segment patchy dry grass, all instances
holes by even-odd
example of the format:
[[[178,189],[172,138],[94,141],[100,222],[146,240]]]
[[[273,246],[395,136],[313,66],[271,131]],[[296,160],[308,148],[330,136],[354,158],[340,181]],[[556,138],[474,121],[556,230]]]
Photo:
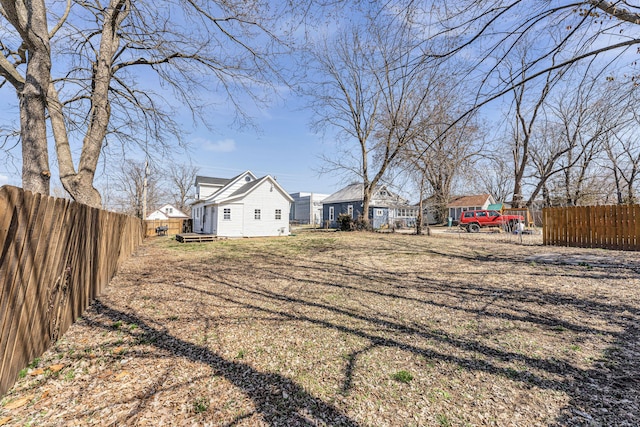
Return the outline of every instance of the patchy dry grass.
[[[0,403],[0,420],[10,425],[230,425],[463,426],[636,425],[640,424],[638,324],[640,312],[640,267],[636,254],[541,247],[531,240],[519,245],[504,236],[451,234],[428,237],[358,233],[307,233],[286,238],[223,240],[208,244],[180,244],[167,238],[151,239],[125,264],[108,289],[54,347],[33,364]],[[532,255],[550,253],[565,255],[597,255],[614,260],[605,266],[548,264],[529,260]]]

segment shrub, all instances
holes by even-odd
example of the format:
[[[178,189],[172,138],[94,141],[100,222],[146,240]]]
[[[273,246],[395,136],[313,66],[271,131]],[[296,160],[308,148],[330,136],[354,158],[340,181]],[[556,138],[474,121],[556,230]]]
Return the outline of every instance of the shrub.
[[[363,217],[361,216],[354,220],[349,214],[340,214],[337,219],[338,227],[341,231],[357,231],[370,230],[371,228],[369,223],[365,221]]]
[[[337,219],[338,227],[341,231],[352,231],[355,229],[355,225],[353,220],[350,215],[346,214],[340,214]]]

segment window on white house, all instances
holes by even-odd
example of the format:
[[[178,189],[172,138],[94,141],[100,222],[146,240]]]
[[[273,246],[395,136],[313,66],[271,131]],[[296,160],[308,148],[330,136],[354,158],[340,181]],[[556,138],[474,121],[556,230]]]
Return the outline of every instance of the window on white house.
[[[277,220],[281,220],[282,218],[282,210],[280,209],[276,209],[275,212],[275,219]]]
[[[229,208],[224,208],[223,211],[223,219],[226,220],[231,220],[231,209]]]
[[[353,205],[348,205],[347,210],[347,212],[350,218],[353,218]]]
[[[261,210],[259,209],[255,209],[254,212],[254,219],[259,220],[261,219]]]
[[[332,221],[334,220],[334,207],[329,207],[329,220]]]

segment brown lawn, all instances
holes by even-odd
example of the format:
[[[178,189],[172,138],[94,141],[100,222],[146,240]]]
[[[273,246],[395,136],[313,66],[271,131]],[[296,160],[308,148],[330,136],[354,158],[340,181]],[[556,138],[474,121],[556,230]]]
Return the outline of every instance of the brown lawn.
[[[544,247],[536,237],[527,237],[521,245],[517,238],[481,233],[477,235],[446,233],[430,237],[393,234],[303,232],[287,238],[222,240],[209,244],[180,244],[168,238],[152,238],[125,264],[108,289],[58,343],[32,365],[0,402],[0,425],[62,426],[89,425],[335,426],[529,426],[576,425],[630,426],[640,424],[640,263],[637,253]],[[535,256],[551,253],[550,261],[572,260],[572,265],[547,263]]]

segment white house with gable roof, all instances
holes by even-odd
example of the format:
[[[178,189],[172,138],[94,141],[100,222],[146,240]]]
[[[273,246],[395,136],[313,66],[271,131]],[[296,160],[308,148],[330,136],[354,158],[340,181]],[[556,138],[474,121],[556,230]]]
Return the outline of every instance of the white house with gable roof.
[[[190,217],[174,206],[170,204],[166,204],[158,209],[154,211],[145,218],[147,220],[157,220],[180,219],[187,219]]]
[[[285,190],[269,175],[258,178],[250,170],[230,179],[196,176],[196,195],[197,199],[192,205],[193,231],[197,233],[212,234],[223,237],[248,237],[289,235],[289,219],[290,207],[293,200]]]

